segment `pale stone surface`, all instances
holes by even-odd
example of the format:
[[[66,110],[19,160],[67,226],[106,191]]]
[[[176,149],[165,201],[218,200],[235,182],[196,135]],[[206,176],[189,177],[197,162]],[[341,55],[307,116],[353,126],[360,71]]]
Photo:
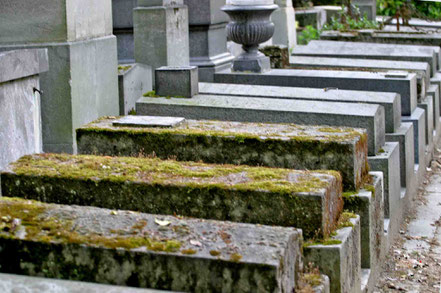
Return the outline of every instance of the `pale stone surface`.
[[[237,5],[241,6],[258,5],[270,5],[274,4],[274,0],[227,0],[226,3],[228,5]]]
[[[170,127],[174,127],[184,122],[185,118],[174,117],[142,116],[124,116],[113,121],[112,124],[115,126],[121,126],[144,127],[164,127],[168,128]]]
[[[48,61],[47,50],[42,49],[38,50],[19,50],[0,53],[0,62],[1,66],[0,71],[0,170],[11,162],[26,154],[37,153],[42,152],[41,108],[40,99],[40,94],[33,89],[39,90],[40,86],[39,75],[48,70]]]
[[[294,8],[293,8],[291,0],[276,0],[275,3],[280,7],[272,14],[271,18],[275,26],[275,30],[274,34],[272,38],[272,43],[275,45],[281,44],[286,46],[290,49],[297,45],[296,32],[296,24]]]

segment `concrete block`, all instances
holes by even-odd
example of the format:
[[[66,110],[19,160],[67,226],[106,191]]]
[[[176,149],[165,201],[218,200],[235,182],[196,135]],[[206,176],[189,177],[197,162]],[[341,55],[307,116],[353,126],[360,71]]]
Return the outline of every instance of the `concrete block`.
[[[136,105],[136,101],[144,94],[148,92],[152,91],[152,68],[146,65],[138,63],[122,65],[118,65],[118,79],[119,101],[119,115],[128,115],[130,112],[135,110]]]
[[[3,197],[0,201],[0,208],[4,217],[23,220],[17,229],[22,232],[3,232],[0,238],[0,253],[1,271],[5,273],[102,283],[115,285],[178,291],[205,292],[226,290],[235,292],[245,284],[251,291],[282,292],[292,292],[301,266],[301,231],[293,228],[274,227],[146,214],[86,207],[47,204],[24,200],[13,200]],[[13,225],[12,221],[1,220],[6,227]],[[26,231],[40,231],[28,235]],[[30,213],[22,213],[24,208]]]
[[[169,291],[164,291],[126,287],[85,282],[62,280],[46,278],[7,274],[0,274],[0,288],[1,292],[31,292],[36,293],[59,292],[76,292],[99,293],[103,292],[110,293],[160,293],[171,292]]]
[[[227,220],[236,222],[274,225],[301,228],[306,238],[328,236],[335,227],[343,207],[343,201],[341,197],[342,184],[340,175],[329,171],[320,173],[287,169],[268,169],[264,167],[253,167],[229,165],[213,165],[190,162],[164,161],[157,159],[117,157],[82,156],[46,154],[25,157],[13,164],[1,174],[2,191],[4,196],[19,197],[55,203],[72,204],[172,215],[180,215],[206,219]],[[19,170],[22,163],[27,164],[25,173]],[[54,163],[53,169],[42,165]],[[74,170],[82,170],[80,174]]]
[[[424,110],[425,112],[425,123],[426,127],[425,132],[425,139],[426,145],[431,145],[433,142],[433,131],[434,129],[433,124],[434,126],[433,117],[433,100],[430,96],[428,97],[424,97],[418,105],[418,107]]]
[[[43,141],[43,151],[48,152],[64,152],[71,153],[76,152],[75,129],[102,116],[119,114],[116,44],[116,40],[114,36],[109,37],[97,38],[79,42],[0,46],[0,51],[35,48],[47,48],[50,67],[49,71],[41,75],[40,84],[44,95],[41,100],[41,106]]]
[[[337,235],[332,237],[331,240],[336,240],[342,243],[329,245],[323,244],[309,245],[307,242],[303,249],[305,263],[312,263],[320,268],[321,272],[329,277],[331,286],[330,292],[359,292],[361,285],[361,259],[360,236],[360,217],[356,215],[356,218],[350,220],[353,226],[336,230]]]
[[[408,76],[403,78],[391,77],[381,73],[365,72],[354,72],[326,70],[298,70],[274,69],[270,71],[262,74],[229,72],[215,73],[214,82],[219,83],[249,84],[256,85],[286,86],[295,87],[303,87],[327,89],[334,88],[348,90],[356,90],[382,92],[392,92],[400,94],[401,98],[402,115],[409,115],[415,109],[417,102],[417,79],[415,74],[409,72]]]
[[[386,141],[390,142],[394,141],[399,142],[400,146],[400,167],[401,187],[405,188],[411,186],[414,175],[414,144],[413,123],[402,123],[400,129],[395,133],[390,134],[386,134]]]
[[[433,115],[434,129],[437,134],[439,134],[440,130],[440,86],[437,84],[431,84],[427,92],[427,95],[432,97],[433,103]]]
[[[118,62],[121,64],[132,64],[135,62],[134,53],[134,40],[133,29],[129,30],[115,30],[114,33],[117,39],[117,48]]]
[[[385,125],[384,120],[384,107],[377,105],[342,103],[317,102],[309,101],[257,98],[253,97],[241,98],[230,96],[197,95],[191,99],[179,99],[153,98],[143,97],[138,100],[136,110],[138,115],[163,116],[176,116],[191,119],[202,119],[247,122],[293,123],[305,125],[320,125],[343,126],[358,128],[366,128],[368,135],[368,148],[369,154],[376,154],[384,144]]]
[[[0,76],[0,170],[11,162],[26,154],[39,153],[43,151],[42,146],[41,113],[41,98],[39,92],[35,90],[40,90],[40,80],[39,75],[48,70],[48,61],[47,50],[43,49],[35,50],[21,50],[4,52],[0,52],[0,63],[1,65]]]
[[[199,91],[201,94],[218,95],[225,95],[243,97],[252,96],[257,97],[296,100],[323,101],[332,102],[357,103],[377,104],[384,107],[385,111],[385,118],[386,132],[394,132],[399,126],[401,122],[401,99],[400,95],[395,93],[358,91],[330,89],[319,89],[299,87],[263,86],[258,85],[236,84],[206,83],[199,83]]]
[[[319,41],[313,40],[306,46],[298,46],[293,50],[292,55],[296,55],[322,57],[349,58],[362,59],[379,59],[388,60],[407,61],[426,62],[430,64],[431,68],[431,74],[434,74],[437,70],[439,47],[427,46],[405,45],[371,43],[361,42],[362,43],[354,42],[324,41]]]
[[[403,122],[409,122],[413,123],[414,133],[414,150],[415,164],[420,164],[424,166],[425,159],[426,141],[426,128],[425,111],[422,109],[417,107],[413,112],[411,116],[403,116],[402,119]]]
[[[137,0],[112,0],[112,17],[113,29],[133,29],[133,10],[137,5]]]
[[[187,67],[160,67],[155,70],[155,90],[157,95],[162,96],[183,97],[190,98],[199,93],[198,84],[198,68],[195,66],[191,66]]]
[[[134,54],[136,63],[143,63],[151,66],[155,69],[162,66],[189,66],[188,13],[187,6],[181,5],[170,6],[138,7],[134,9],[133,13],[134,23]]]
[[[273,12],[271,18],[275,26],[275,32],[272,38],[273,45],[282,45],[286,46],[290,49],[297,45],[296,32],[296,25],[295,12],[291,0],[277,0],[273,2],[280,7],[277,10]]]
[[[77,129],[78,153],[112,156],[134,156],[154,154],[161,159],[166,159],[172,156],[180,161],[200,161],[208,163],[245,165],[276,167],[303,170],[336,170],[342,174],[344,188],[348,190],[354,190],[359,188],[367,172],[367,141],[364,130],[351,128],[337,128],[314,126],[306,126],[287,124],[252,123],[188,120],[170,129],[145,128],[123,127],[114,126],[112,118],[102,119]],[[163,118],[169,119],[172,117],[130,116],[156,123]]]
[[[401,188],[400,179],[400,146],[398,142],[387,142],[383,147],[383,151],[376,156],[367,157],[372,171],[382,172],[384,180],[384,203],[385,219],[388,219],[390,229],[389,230],[389,238],[393,238],[398,233],[401,222],[400,222],[402,211],[400,207]]]
[[[73,1],[65,0],[59,1],[43,0],[33,3],[29,7],[29,1],[23,0],[15,0],[2,3],[2,8],[0,12],[0,31],[2,31],[0,38],[0,44],[5,45],[9,44],[30,43],[71,42],[110,36],[112,33],[112,12],[111,1],[103,0],[90,1],[86,0],[79,0]]]
[[[424,62],[397,61],[387,60],[379,60],[373,59],[368,61],[361,59],[340,58],[328,57],[321,57],[299,56],[291,56],[290,63],[291,68],[298,69],[323,69],[361,71],[374,71],[378,72],[397,71],[405,71],[417,74],[418,90],[419,95],[424,94],[429,87],[431,74],[430,65]]]

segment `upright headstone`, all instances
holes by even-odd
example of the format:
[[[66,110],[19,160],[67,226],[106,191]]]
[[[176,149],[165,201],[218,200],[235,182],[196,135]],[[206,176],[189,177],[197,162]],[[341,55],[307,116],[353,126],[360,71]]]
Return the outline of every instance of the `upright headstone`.
[[[201,81],[213,81],[213,74],[222,70],[230,68],[234,58],[227,50],[227,37],[225,28],[228,22],[228,17],[220,8],[225,5],[226,0],[184,0],[184,4],[188,5],[189,13],[189,28],[190,50],[190,65],[199,67],[199,77]]]
[[[42,151],[41,117],[39,75],[48,70],[48,62],[47,51],[43,49],[35,50],[22,50],[3,52],[0,53],[0,156],[0,170],[11,162],[26,154],[38,153]]]
[[[350,3],[355,6],[359,9],[361,16],[366,16],[368,20],[376,20],[376,0],[354,0]]]
[[[134,47],[133,24],[133,10],[137,4],[137,0],[112,0],[112,4],[113,34],[117,37],[118,59],[120,64],[130,63],[134,63]]]
[[[274,2],[280,7],[272,14],[271,18],[275,26],[275,30],[274,34],[272,38],[272,43],[275,45],[285,45],[290,49],[294,47],[297,43],[296,36],[296,27],[295,12],[291,0],[275,0]]]
[[[112,20],[111,1],[105,0],[79,0],[75,1],[65,0],[54,1],[42,0],[30,2],[26,0],[0,1],[0,51],[33,48],[48,48],[48,55],[50,67],[49,72],[42,74],[40,82],[44,97],[41,102],[43,141],[43,149],[47,152],[66,152],[71,153],[76,151],[76,145],[74,132],[76,128],[104,115],[113,115],[118,114],[118,94],[116,38],[112,34]]]
[[[153,70],[162,66],[189,66],[189,39],[188,10],[187,6],[183,5],[183,0],[138,0],[138,6],[133,10],[134,32],[134,52],[135,62],[150,65]]]

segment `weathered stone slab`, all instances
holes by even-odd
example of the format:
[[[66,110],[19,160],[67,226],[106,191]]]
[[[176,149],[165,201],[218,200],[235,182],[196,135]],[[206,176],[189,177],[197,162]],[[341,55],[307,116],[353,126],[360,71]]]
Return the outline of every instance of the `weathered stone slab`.
[[[189,120],[171,129],[120,127],[113,125],[114,118],[102,118],[77,130],[78,154],[89,154],[113,156],[136,156],[153,154],[159,158],[166,159],[172,157],[180,161],[200,161],[208,163],[229,164],[276,167],[303,170],[335,170],[341,172],[345,189],[351,190],[359,187],[367,173],[367,138],[364,130],[349,128],[336,128],[287,124],[251,123]],[[168,119],[172,117],[130,116],[133,118],[154,120]]]
[[[171,292],[169,291],[164,291],[126,287],[93,283],[63,280],[53,279],[49,278],[33,277],[19,275],[5,274],[0,274],[0,292],[21,292],[44,293],[52,292],[69,293],[83,292],[92,293],[100,293],[104,292],[109,293],[160,293]]]
[[[174,117],[163,117],[141,116],[122,116],[111,121],[111,125],[118,127],[118,126],[123,127],[121,126],[134,127],[150,127],[171,128],[176,127],[184,122],[186,118]]]
[[[250,223],[297,227],[303,230],[305,237],[316,235],[329,235],[335,226],[343,205],[341,194],[342,185],[340,175],[334,171],[315,172],[257,167],[226,165],[213,165],[189,162],[164,161],[157,159],[117,157],[81,156],[45,154],[45,155],[26,156],[11,165],[1,175],[2,192],[4,196],[20,197],[56,203],[85,205],[162,214],[176,215]]]
[[[388,239],[393,239],[398,232],[399,231],[401,215],[402,211],[400,207],[401,188],[400,183],[400,146],[398,142],[388,142],[383,146],[383,151],[376,156],[373,156],[368,158],[371,170],[381,172],[383,173],[384,193],[383,197],[384,201],[385,220],[389,222]]]
[[[390,60],[407,61],[426,62],[431,65],[431,75],[438,69],[439,47],[429,46],[404,45],[357,42],[321,41],[313,40],[306,46],[298,46],[293,50],[292,55],[323,57],[348,58],[363,59],[377,59]]]
[[[402,71],[411,72],[417,74],[418,86],[418,92],[419,94],[423,93],[429,88],[431,73],[429,64],[424,62],[397,61],[391,60],[379,60],[373,59],[368,61],[361,59],[340,58],[326,57],[293,56],[292,56],[290,57],[290,67],[296,69],[318,69],[323,70],[327,69],[336,70],[374,71],[380,72],[395,71]]]
[[[431,84],[427,92],[427,95],[432,97],[433,103],[433,115],[434,129],[438,134],[440,130],[440,88],[438,84]]]
[[[425,111],[422,109],[417,107],[413,112],[411,116],[403,116],[402,119],[403,122],[409,122],[413,123],[414,133],[414,150],[415,164],[420,164],[424,165],[425,160],[426,140],[426,130]]]
[[[330,278],[331,288],[330,292],[359,292],[361,286],[361,282],[360,278],[361,272],[360,227],[360,217],[355,214],[355,218],[349,218],[350,223],[346,227],[336,230],[336,236],[331,237],[328,242],[321,244],[306,244],[303,248],[305,263],[312,263],[320,268],[321,272]]]
[[[365,188],[353,193],[344,193],[344,209],[360,215],[361,237],[361,268],[369,268],[376,273],[370,277],[375,279],[381,270],[382,260],[384,249],[384,210],[383,187],[383,177],[382,172],[370,172],[372,182]]]
[[[300,252],[301,246],[301,231],[291,228],[260,226],[245,224],[136,213],[129,211],[114,211],[96,208],[47,204],[32,201],[4,198],[0,199],[1,223],[4,228],[0,234],[0,253],[1,271],[5,273],[35,275],[46,277],[137,287],[180,291],[203,292],[227,290],[233,292],[238,290],[245,284],[251,291],[278,292],[292,292],[301,266]]]
[[[119,102],[119,115],[129,115],[130,111],[134,111],[137,99],[145,93],[151,91],[153,87],[152,84],[152,67],[139,63],[133,63],[135,64],[118,65],[118,80]]]
[[[256,97],[299,100],[320,101],[333,102],[356,103],[378,104],[384,107],[385,111],[385,120],[386,132],[394,132],[399,126],[401,122],[401,96],[395,93],[381,92],[356,91],[332,89],[321,89],[298,87],[264,86],[257,85],[239,84],[203,83],[199,83],[199,90],[201,94],[237,96],[242,97],[252,96]]]
[[[405,77],[388,77],[383,73],[328,70],[273,69],[271,71],[261,74],[230,72],[225,71],[220,73],[215,74],[214,81],[218,83],[228,83],[258,85],[286,86],[293,87],[302,87],[326,89],[333,88],[348,90],[355,90],[381,92],[392,92],[400,94],[402,111],[402,115],[409,115],[415,109],[417,101],[417,78],[415,74],[410,73]]]
[[[425,137],[426,145],[430,145],[433,141],[433,128],[434,130],[433,124],[434,126],[433,117],[433,99],[429,96],[430,97],[425,97],[419,104],[418,102],[418,107],[424,110],[425,112],[425,126],[426,124],[425,133]]]
[[[414,144],[413,123],[402,123],[400,129],[395,133],[386,135],[386,141],[390,142],[392,141],[399,142],[400,146],[400,169],[401,187],[405,188],[411,186],[413,180],[414,174]]]
[[[197,95],[191,99],[167,98],[155,98],[141,97],[137,103],[137,114],[141,115],[186,117],[188,119],[204,119],[228,121],[253,122],[293,123],[305,125],[320,125],[343,126],[367,129],[369,154],[375,154],[384,143],[385,124],[384,119],[384,108],[378,105],[308,101],[246,97],[239,98],[231,96]]]

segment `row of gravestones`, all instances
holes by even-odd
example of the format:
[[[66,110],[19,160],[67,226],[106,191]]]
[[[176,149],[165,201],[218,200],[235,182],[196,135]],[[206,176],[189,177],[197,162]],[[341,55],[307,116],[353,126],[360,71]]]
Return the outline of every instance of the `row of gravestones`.
[[[383,229],[387,230],[386,247],[396,233],[401,218],[424,173],[439,135],[439,48],[380,45],[365,44],[319,43],[309,44],[308,51],[327,58],[330,46],[336,46],[334,56],[342,59],[324,60],[340,70],[275,70],[259,75],[227,73],[214,74],[215,83],[198,84],[192,69],[174,70],[159,70],[155,83],[166,85],[158,94],[165,96],[185,96],[199,92],[190,99],[146,97],[138,101],[137,112],[141,114],[183,116],[187,118],[241,121],[245,124],[188,121],[181,126],[156,118],[153,123],[173,127],[164,133],[158,130],[138,130],[120,125],[147,123],[143,121],[117,121],[115,126],[104,125],[110,121],[102,120],[96,125],[87,126],[80,142],[80,151],[111,155],[150,155],[154,152],[160,158],[172,157],[185,160],[305,169],[335,169],[343,174],[343,182],[334,174],[258,169],[249,169],[164,162],[152,159],[118,159],[48,155],[25,157],[1,175],[4,195],[31,198],[58,203],[105,207],[113,210],[46,206],[42,204],[5,199],[1,206],[5,215],[1,226],[6,237],[2,259],[7,260],[6,272],[177,290],[216,290],[221,283],[245,291],[292,288],[302,265],[299,240],[276,243],[272,241],[287,231],[262,231],[261,240],[243,242],[239,235],[250,235],[247,231],[227,232],[236,228],[221,228],[226,223],[210,222],[204,229],[189,220],[145,215],[114,211],[118,209],[130,209],[157,214],[175,214],[225,220],[302,228],[306,244],[304,250],[305,263],[312,261],[330,277],[332,291],[359,291],[362,275],[364,288],[372,288],[382,252]],[[355,66],[356,70],[374,68],[382,73],[342,71],[338,62],[361,56],[371,61]],[[336,126],[312,127],[268,125],[259,122],[284,122]],[[342,211],[339,183],[345,187],[344,206],[360,215],[360,219]],[[242,269],[257,261],[274,272],[264,274],[256,268]],[[219,264],[229,267],[208,280],[206,273]],[[155,267],[138,265],[146,258],[154,258]],[[184,87],[170,92],[170,80]],[[382,171],[367,177],[366,159],[373,171]],[[374,186],[365,191],[355,190],[367,182]],[[289,239],[298,239],[300,233],[290,229]],[[66,35],[81,36],[81,26]],[[148,277],[155,268],[166,273]],[[347,129],[340,126],[365,128],[368,136],[361,130]],[[71,58],[84,58],[89,55],[72,53]],[[280,197],[275,203],[267,198],[268,194]],[[384,59],[413,61],[387,63]],[[387,71],[392,69],[406,70],[407,74]],[[284,207],[297,211],[293,217]],[[96,273],[92,261],[102,269]],[[175,273],[196,271],[190,275]],[[246,224],[243,229],[257,229]],[[238,194],[248,196],[241,201]],[[294,54],[302,55],[300,47]],[[330,65],[318,65],[323,69]],[[384,195],[384,219],[382,211]]]

